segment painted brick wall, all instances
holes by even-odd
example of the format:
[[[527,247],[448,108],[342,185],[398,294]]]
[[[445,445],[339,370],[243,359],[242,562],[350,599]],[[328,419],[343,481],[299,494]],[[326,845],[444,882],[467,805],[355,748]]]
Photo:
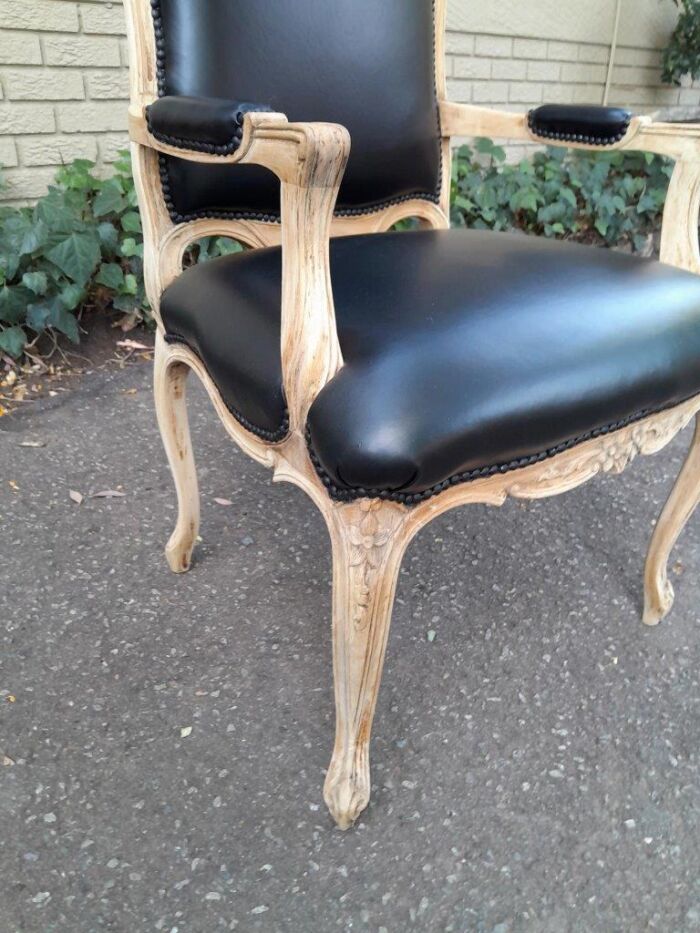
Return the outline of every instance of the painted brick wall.
[[[43,194],[54,175],[56,166],[78,157],[90,159],[104,165],[114,160],[117,150],[125,145],[126,107],[128,96],[127,58],[122,4],[97,0],[0,0],[0,160],[7,188],[0,196],[7,200],[30,200]]]
[[[513,36],[478,35],[449,31],[447,38],[448,97],[453,100],[513,111],[526,111],[543,103],[602,103],[606,80],[610,45]],[[617,50],[608,104],[624,106],[639,114],[669,109],[680,117],[689,108],[700,108],[700,90],[697,84],[687,83],[685,87],[672,87],[661,83],[661,49],[619,46]],[[522,151],[525,147],[509,146],[512,158]]]
[[[41,196],[59,164],[77,157],[90,158],[105,169],[126,143],[127,59],[122,5],[118,0],[0,0],[0,159],[7,186],[0,199],[20,202]],[[451,99],[520,111],[543,102],[601,102],[614,20],[615,0],[529,0],[528,4],[518,0],[449,0],[447,63]],[[610,101],[631,106],[637,112],[649,112],[661,107],[700,106],[700,91],[697,87],[671,88],[660,85],[660,52],[674,23],[675,13],[671,0],[626,0]]]

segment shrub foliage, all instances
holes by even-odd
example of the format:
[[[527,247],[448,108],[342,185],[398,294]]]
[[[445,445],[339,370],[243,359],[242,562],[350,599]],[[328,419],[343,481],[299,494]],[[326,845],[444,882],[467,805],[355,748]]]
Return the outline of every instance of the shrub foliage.
[[[680,85],[682,77],[688,75],[693,79],[700,77],[700,0],[674,0],[679,10],[679,19],[663,58],[662,81],[672,84]]]
[[[0,207],[0,350],[11,357],[20,358],[26,346],[48,331],[59,332],[77,344],[79,338],[78,320],[81,312],[90,307],[116,309],[136,321],[150,318],[143,277],[143,236],[128,151],[115,163],[113,176],[107,179],[97,178],[92,161],[77,160],[58,170],[55,186],[32,207]],[[188,258],[203,260],[241,247],[221,238],[209,238],[198,243]]]
[[[553,147],[538,151],[518,164],[507,164],[505,151],[488,139],[477,139],[474,147],[462,146],[454,163],[452,190],[452,224],[468,227],[501,230],[516,229],[541,236],[562,238],[640,251],[648,248],[650,236],[659,229],[672,166],[669,161],[657,156],[631,152],[591,152]]]
[[[78,318],[85,307],[114,308],[135,320],[151,321],[143,282],[143,238],[128,154],[123,153],[111,178],[98,179],[92,163],[80,159],[60,169],[54,186],[34,207],[0,208],[0,351],[16,359],[45,332],[60,332],[76,343],[79,338]],[[505,151],[487,139],[478,139],[473,147],[463,146],[455,158],[452,185],[452,218],[454,225],[501,230],[514,229],[549,237],[568,238],[637,250],[645,248],[659,223],[671,169],[666,159],[629,153],[572,153],[556,148],[538,151],[518,164],[507,164]],[[240,245],[223,237],[200,240],[188,255],[188,262],[200,261],[241,249]]]

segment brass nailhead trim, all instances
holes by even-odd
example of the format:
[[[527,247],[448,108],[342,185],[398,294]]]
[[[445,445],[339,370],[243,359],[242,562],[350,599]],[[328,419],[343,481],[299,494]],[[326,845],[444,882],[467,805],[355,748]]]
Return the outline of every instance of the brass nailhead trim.
[[[276,443],[284,439],[289,434],[289,415],[286,409],[281,426],[273,431],[260,428],[252,423],[237,409],[228,403],[220,392],[221,397],[227,409],[240,424],[248,431],[261,439],[271,443]],[[200,362],[214,385],[217,385],[200,354],[195,351],[181,335],[170,332],[165,335],[165,341],[169,344],[180,344],[186,347]]]
[[[675,402],[656,409],[646,409],[628,417],[585,433],[542,452],[500,464],[482,467],[455,474],[421,492],[413,493],[376,489],[338,487],[321,464],[313,448],[309,427],[307,426],[306,439],[309,455],[317,474],[327,489],[331,498],[337,501],[347,502],[362,498],[376,498],[408,505],[415,505],[427,500],[452,486],[520,469],[551,458],[589,440],[614,432],[652,415],[660,413],[681,403]]]

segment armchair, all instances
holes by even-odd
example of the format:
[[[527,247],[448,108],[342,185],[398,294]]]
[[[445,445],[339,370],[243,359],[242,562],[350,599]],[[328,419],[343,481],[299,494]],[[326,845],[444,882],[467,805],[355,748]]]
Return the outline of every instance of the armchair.
[[[447,102],[443,66],[444,0],[273,0],[255,5],[234,0],[126,0],[131,58],[130,130],[136,182],[143,217],[147,290],[158,323],[154,379],[158,421],[176,486],[179,514],[165,553],[173,572],[188,571],[200,523],[197,482],[186,414],[185,383],[191,370],[201,379],[228,434],[246,453],[307,493],[326,519],[333,553],[333,632],[337,735],[323,795],[339,827],[349,827],[369,801],[369,742],[399,567],[407,545],[421,528],[446,510],[469,503],[502,504],[508,497],[537,498],[563,493],[604,471],[621,472],[636,454],[657,452],[700,411],[700,278],[697,223],[700,200],[700,127],[659,124],[610,109],[545,107],[527,116]],[[677,159],[665,211],[661,263],[578,246],[481,231],[449,231],[450,140],[475,134],[589,148],[645,149]],[[700,430],[697,426],[690,453],[653,535],[646,567],[644,622],[655,625],[668,611],[674,598],[665,571],[670,551],[700,497]],[[212,234],[233,236],[253,249],[181,272],[188,244]],[[410,233],[386,232],[405,217],[417,217],[424,229]]]

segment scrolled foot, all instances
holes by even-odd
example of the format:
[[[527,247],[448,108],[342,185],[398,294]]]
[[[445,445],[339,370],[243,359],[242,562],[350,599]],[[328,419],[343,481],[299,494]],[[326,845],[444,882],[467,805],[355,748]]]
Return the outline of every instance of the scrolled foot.
[[[344,831],[349,829],[369,803],[370,795],[370,773],[366,754],[358,756],[361,760],[341,761],[336,763],[335,755],[329,768],[324,787],[324,799],[329,810],[338,827]]]
[[[193,552],[196,539],[196,532],[182,533],[176,529],[173,533],[166,546],[165,553],[168,564],[172,572],[180,574],[184,573],[190,570]]]
[[[643,623],[648,626],[656,626],[671,610],[674,600],[674,589],[664,572],[663,577],[648,587],[645,596],[645,603],[643,617]]]

